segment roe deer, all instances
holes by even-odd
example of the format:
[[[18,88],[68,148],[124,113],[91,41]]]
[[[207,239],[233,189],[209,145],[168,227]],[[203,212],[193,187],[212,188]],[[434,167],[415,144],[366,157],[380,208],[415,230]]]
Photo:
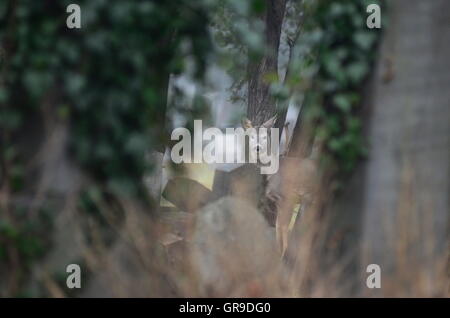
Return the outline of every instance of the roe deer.
[[[312,203],[318,187],[318,174],[316,161],[311,158],[302,158],[284,157],[279,170],[275,174],[269,175],[263,175],[263,179],[264,197],[261,198],[258,206],[261,211],[270,225],[275,226],[277,239],[282,256],[286,250],[289,230],[289,226],[292,218],[292,214],[295,204],[299,202],[304,206]],[[259,155],[267,153],[267,149],[271,148],[270,141],[270,129],[274,126],[276,119],[276,115],[260,126],[253,126],[252,122],[245,117],[242,123],[244,129],[254,128],[249,135],[250,136],[249,145],[250,147],[249,152],[250,156],[255,154]],[[289,139],[287,125],[285,125],[286,131],[286,145],[288,145]],[[259,128],[268,128],[265,130],[261,130],[262,134],[260,133]],[[256,161],[257,165],[260,166],[260,162]]]
[[[252,122],[249,119],[245,118],[242,121],[242,125],[245,131],[249,133],[249,147],[248,152],[249,158],[249,162],[256,163],[259,165],[261,164],[261,157],[267,156],[271,148],[271,129],[274,125],[276,121],[277,116],[274,116],[261,125],[259,126],[254,126]]]
[[[276,223],[276,234],[281,254],[284,255],[288,242],[289,227],[293,216],[293,211],[296,204],[300,203],[302,207],[306,207],[312,204],[318,189],[318,171],[316,162],[308,158],[286,158],[282,163],[280,169],[276,174],[269,176],[266,188],[266,196],[269,202],[274,202],[277,210]]]

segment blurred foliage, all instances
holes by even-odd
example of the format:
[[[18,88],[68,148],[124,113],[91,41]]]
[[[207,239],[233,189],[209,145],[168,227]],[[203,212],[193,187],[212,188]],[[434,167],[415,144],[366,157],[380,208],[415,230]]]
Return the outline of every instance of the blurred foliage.
[[[163,126],[169,75],[180,73],[184,70],[184,56],[191,54],[195,58],[196,75],[200,76],[204,71],[207,54],[210,48],[205,7],[202,1],[183,1],[163,3],[151,1],[77,1],[82,9],[82,29],[67,29],[65,8],[71,1],[49,2],[45,5],[34,1],[23,0],[15,2],[9,1],[0,5],[3,61],[1,66],[3,74],[0,89],[0,128],[9,135],[22,128],[27,115],[41,107],[50,100],[54,102],[58,116],[70,118],[71,127],[71,144],[75,159],[97,179],[106,183],[111,190],[123,193],[136,193],[138,182],[148,167],[144,155],[146,150],[166,141]],[[1,153],[11,156],[12,149]],[[5,144],[2,149],[10,146]]]
[[[325,144],[325,160],[335,166],[339,175],[343,176],[352,171],[359,159],[366,154],[362,134],[362,126],[360,118],[360,111],[362,100],[362,90],[377,55],[377,44],[382,29],[369,29],[366,25],[367,14],[366,9],[369,4],[374,3],[382,5],[382,1],[364,0],[338,0],[334,1],[319,1],[310,5],[308,15],[315,17],[305,19],[305,32],[311,44],[311,51],[314,56],[307,68],[306,74],[311,74],[310,88],[305,97],[305,107],[309,108],[308,115],[318,123],[316,137]]]
[[[266,6],[266,0],[260,0],[242,1],[240,0],[219,0],[217,7],[212,17],[211,25],[215,43],[218,47],[217,56],[218,63],[223,67],[234,80],[230,88],[231,97],[231,101],[244,103],[246,102],[247,64],[250,58],[254,58],[259,56],[265,51],[264,34],[264,22],[261,18]]]
[[[204,73],[211,47],[208,12],[211,2],[186,0],[163,2],[158,1],[80,0],[75,2],[81,6],[81,29],[68,29],[66,25],[66,6],[74,1],[64,0],[54,1],[10,0],[0,2],[0,188],[8,193],[1,197],[21,192],[36,177],[24,174],[24,163],[29,160],[27,150],[16,141],[29,129],[36,129],[35,122],[50,114],[45,120],[65,121],[69,127],[69,135],[71,156],[89,177],[105,191],[113,195],[145,198],[146,194],[142,181],[143,176],[153,168],[146,155],[150,149],[161,150],[168,139],[164,125],[166,113],[169,78],[170,74],[182,74],[186,69],[186,57],[190,56],[193,66],[193,77],[200,80]],[[23,220],[17,216],[20,212],[15,204],[2,201],[0,207],[0,257],[10,259],[7,249],[11,248],[27,257],[41,253],[44,245],[37,231],[30,230],[27,217]],[[80,202],[82,208],[89,204],[90,189]],[[42,128],[30,133],[46,136]],[[35,225],[40,228],[45,224],[34,218]]]

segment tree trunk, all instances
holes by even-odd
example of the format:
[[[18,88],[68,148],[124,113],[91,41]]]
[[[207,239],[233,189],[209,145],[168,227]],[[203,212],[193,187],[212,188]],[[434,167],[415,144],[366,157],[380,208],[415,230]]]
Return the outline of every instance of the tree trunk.
[[[295,126],[292,131],[292,140],[288,152],[289,156],[294,157],[306,158],[310,155],[314,138],[313,134],[315,122],[308,120],[306,114],[309,109],[307,108],[309,107],[307,101],[308,95],[306,95],[299,113],[297,119]]]
[[[255,125],[259,125],[273,116],[276,112],[276,107],[274,99],[270,95],[270,83],[264,78],[269,74],[276,74],[278,77],[278,52],[282,25],[286,4],[286,0],[267,0],[265,16],[265,43],[267,50],[265,54],[260,58],[256,60],[249,60],[248,69],[248,108],[247,113],[249,118]]]
[[[361,272],[361,290],[372,295],[415,297],[440,296],[439,291],[446,290],[444,274],[440,270],[448,253],[450,173],[450,131],[448,110],[450,98],[449,83],[450,47],[443,39],[450,37],[450,29],[444,21],[449,21],[450,2],[446,0],[423,1],[417,0],[401,0],[392,2],[389,10],[390,24],[386,29],[381,48],[381,55],[377,65],[369,104],[370,110],[366,122],[370,156],[355,173],[338,202],[334,202],[334,209],[342,224],[334,224],[336,229],[345,229],[350,235],[344,248],[351,253],[358,247],[354,242],[361,242],[363,248],[358,268]],[[382,288],[368,290],[365,285],[366,267],[370,264],[380,264],[383,279]],[[415,17],[413,24],[410,17]]]

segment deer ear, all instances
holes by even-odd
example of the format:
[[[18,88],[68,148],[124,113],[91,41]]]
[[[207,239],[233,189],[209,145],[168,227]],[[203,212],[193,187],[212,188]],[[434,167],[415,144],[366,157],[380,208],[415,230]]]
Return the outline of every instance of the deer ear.
[[[265,128],[272,128],[275,124],[277,117],[277,115],[275,115],[264,123],[263,124],[262,126]]]
[[[248,118],[244,117],[243,119],[242,117],[242,126],[244,129],[248,129],[253,127],[252,123]]]

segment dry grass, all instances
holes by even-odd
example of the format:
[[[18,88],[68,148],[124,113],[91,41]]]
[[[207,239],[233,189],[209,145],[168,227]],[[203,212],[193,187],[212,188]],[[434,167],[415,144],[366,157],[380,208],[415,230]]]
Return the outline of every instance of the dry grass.
[[[93,276],[93,285],[104,286],[91,289],[85,296],[102,296],[106,288],[109,295],[122,297],[133,296],[151,297],[155,296],[196,297],[220,296],[227,297],[425,297],[448,297],[448,255],[437,255],[433,239],[434,235],[426,219],[426,214],[417,213],[416,203],[411,190],[411,177],[405,169],[397,216],[400,221],[388,227],[395,239],[391,241],[391,250],[386,253],[394,257],[386,261],[394,263],[393,269],[382,273],[382,289],[375,291],[363,287],[366,277],[363,275],[365,268],[353,273],[346,272],[346,259],[331,259],[322,252],[327,242],[326,235],[328,226],[332,226],[321,212],[326,204],[324,193],[318,194],[314,202],[298,219],[297,230],[290,234],[289,263],[282,260],[279,254],[274,255],[273,263],[263,275],[251,278],[249,273],[259,268],[245,268],[245,257],[231,250],[221,253],[220,264],[223,277],[232,287],[218,293],[201,285],[198,269],[192,262],[191,250],[189,246],[191,237],[187,236],[182,240],[167,245],[159,239],[170,230],[167,226],[150,221],[143,211],[137,211],[136,207],[129,203],[123,203],[123,209],[127,211],[124,225],[117,229],[118,238],[113,249],[108,249],[97,242],[94,246],[85,247],[85,256],[92,272],[100,274]],[[368,254],[360,242],[355,242],[353,256]],[[188,233],[195,231],[188,223]],[[235,257],[243,257],[242,262]],[[261,254],[261,260],[267,260]],[[361,286],[356,289],[349,286]],[[223,245],[216,248],[224,249]]]
[[[329,245],[327,234],[333,225],[324,213],[326,206],[331,203],[323,181],[313,200],[298,218],[295,228],[290,234],[287,255],[283,260],[279,252],[270,256],[270,261],[264,251],[249,261],[248,256],[220,244],[209,246],[222,252],[218,259],[222,282],[226,282],[227,288],[219,291],[202,285],[201,270],[193,260],[192,238],[195,233],[195,218],[183,223],[187,234],[181,240],[174,236],[168,240],[167,234],[173,232],[173,226],[152,217],[139,204],[124,200],[116,202],[96,202],[113,235],[112,243],[106,243],[102,233],[103,229],[92,219],[81,213],[73,204],[67,205],[65,213],[70,216],[70,231],[76,233],[70,247],[79,251],[78,260],[86,267],[88,275],[83,276],[83,290],[73,295],[83,297],[217,297],[445,297],[449,297],[448,247],[446,253],[438,249],[431,218],[433,207],[430,202],[418,202],[418,197],[414,190],[414,174],[410,164],[405,166],[402,172],[401,188],[395,223],[386,220],[386,231],[390,237],[386,257],[387,270],[382,272],[382,289],[374,291],[365,287],[365,262],[359,260],[371,254],[362,241],[355,242],[347,255],[349,259],[338,257],[334,258],[324,251]],[[49,296],[56,297],[72,296],[53,276],[55,269],[48,265],[39,266],[32,274]],[[288,198],[282,208],[293,210],[296,203],[295,194],[285,193]],[[239,240],[251,240],[258,236],[258,227],[253,227],[255,232],[246,232]],[[359,267],[355,272],[348,271],[348,263],[356,262]],[[123,211],[123,219],[119,221],[113,210]],[[240,213],[251,213],[244,210]]]

